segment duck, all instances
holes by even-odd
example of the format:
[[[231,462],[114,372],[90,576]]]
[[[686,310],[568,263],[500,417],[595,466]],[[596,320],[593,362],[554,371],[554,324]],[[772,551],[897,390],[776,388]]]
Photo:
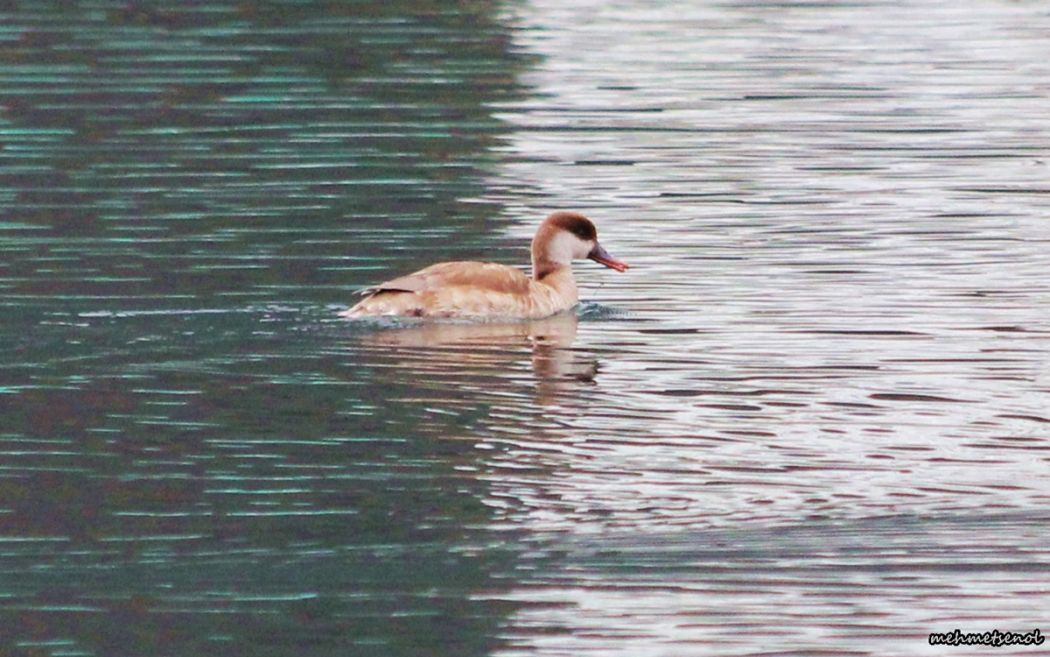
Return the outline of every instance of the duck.
[[[573,260],[586,258],[622,273],[630,266],[611,256],[598,241],[596,227],[592,221],[578,212],[556,211],[541,222],[531,243],[531,277],[519,268],[490,262],[458,261],[437,263],[415,272],[362,290],[365,298],[339,315],[345,318],[390,316],[397,317],[474,319],[542,319],[568,310],[578,304],[578,292],[571,266]]]

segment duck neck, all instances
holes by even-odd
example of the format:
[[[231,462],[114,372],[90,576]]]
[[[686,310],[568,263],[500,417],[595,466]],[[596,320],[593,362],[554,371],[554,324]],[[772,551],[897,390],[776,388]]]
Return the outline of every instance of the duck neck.
[[[533,278],[538,281],[542,281],[550,276],[557,274],[565,270],[569,271],[571,276],[571,268],[567,265],[555,262],[544,257],[537,257],[533,256],[532,267]]]
[[[576,286],[571,266],[540,259],[533,262],[533,278],[538,282],[553,288],[563,295],[570,296],[576,295]]]

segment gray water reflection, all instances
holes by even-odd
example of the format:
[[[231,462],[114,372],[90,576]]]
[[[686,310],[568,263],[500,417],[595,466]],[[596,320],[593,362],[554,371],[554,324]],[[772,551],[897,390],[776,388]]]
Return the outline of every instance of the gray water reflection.
[[[534,604],[512,617],[507,654],[922,654],[928,631],[1038,626],[1050,604],[1041,582],[1047,578],[1046,518],[1050,339],[1047,236],[1048,70],[1050,12],[1036,3],[565,3],[532,0],[515,13],[517,45],[542,57],[521,78],[534,92],[523,101],[502,104],[502,118],[517,128],[485,198],[503,202],[518,222],[509,232],[524,241],[533,208],[572,206],[587,211],[636,268],[612,284],[580,271],[591,299],[630,310],[638,321],[582,324],[576,343],[602,358],[601,375],[585,396],[545,412],[546,423],[490,458],[493,528],[528,528],[537,539],[534,559],[512,599]]]
[[[1036,628],[1045,622],[1045,607],[1035,602],[1043,597],[1045,579],[1031,576],[1050,569],[1042,526],[1049,518],[1039,514],[1019,516],[958,514],[950,517],[896,516],[846,521],[637,534],[623,532],[565,538],[535,536],[527,560],[536,575],[524,577],[514,600],[529,603],[516,614],[510,636],[516,647],[501,654],[777,654],[894,655],[943,654],[947,647],[927,645],[929,631],[948,632],[960,626]],[[987,654],[988,649],[951,648],[966,654]],[[1038,654],[1040,648],[1026,645],[1015,654]]]

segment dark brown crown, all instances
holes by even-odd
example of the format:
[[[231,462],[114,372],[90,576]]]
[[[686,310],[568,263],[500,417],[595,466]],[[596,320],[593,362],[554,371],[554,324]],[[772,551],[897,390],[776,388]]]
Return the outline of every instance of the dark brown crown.
[[[584,241],[593,241],[597,239],[597,232],[593,223],[587,218],[581,214],[575,212],[565,211],[560,211],[552,214],[545,220],[545,223],[570,232]]]

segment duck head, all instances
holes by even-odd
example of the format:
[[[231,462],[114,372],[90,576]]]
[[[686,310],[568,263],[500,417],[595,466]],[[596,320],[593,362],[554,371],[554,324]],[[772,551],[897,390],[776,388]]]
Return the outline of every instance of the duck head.
[[[572,259],[590,259],[619,272],[625,271],[629,266],[610,255],[598,241],[596,228],[588,218],[576,212],[560,211],[549,215],[541,224],[532,242],[533,276],[538,280],[559,268],[570,266]]]

